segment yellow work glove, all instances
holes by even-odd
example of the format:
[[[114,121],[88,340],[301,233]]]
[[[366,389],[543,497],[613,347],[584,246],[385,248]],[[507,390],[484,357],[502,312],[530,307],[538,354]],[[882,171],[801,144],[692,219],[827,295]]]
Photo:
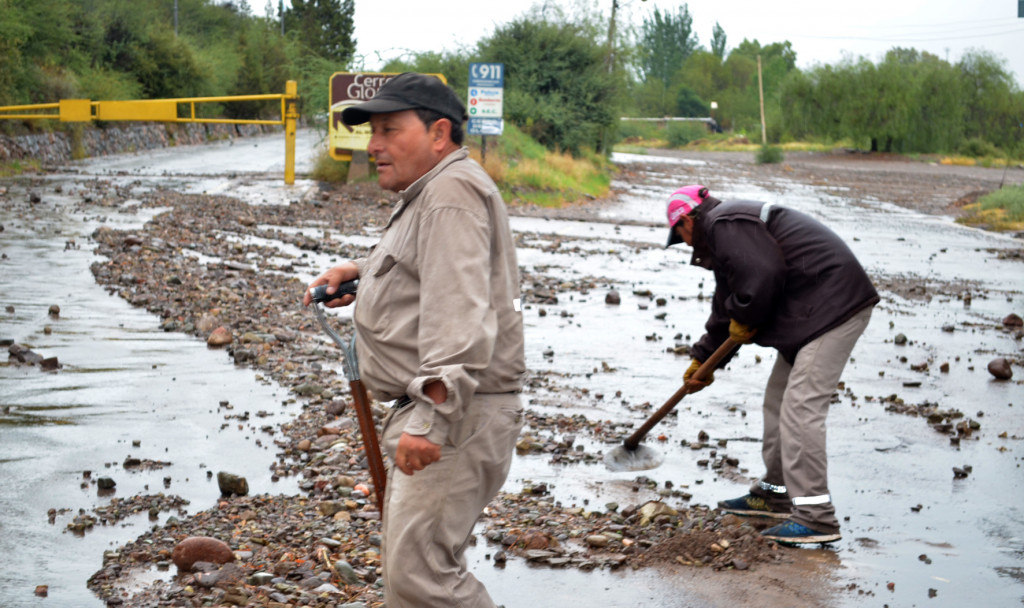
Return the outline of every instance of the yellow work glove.
[[[730,320],[729,331],[730,338],[740,344],[750,344],[755,333],[750,327],[735,320]]]
[[[713,373],[709,373],[703,379],[694,379],[693,376],[702,364],[702,362],[696,359],[693,359],[690,365],[684,373],[683,377],[684,383],[690,383],[692,379],[695,392],[700,390],[711,384],[714,380]]]

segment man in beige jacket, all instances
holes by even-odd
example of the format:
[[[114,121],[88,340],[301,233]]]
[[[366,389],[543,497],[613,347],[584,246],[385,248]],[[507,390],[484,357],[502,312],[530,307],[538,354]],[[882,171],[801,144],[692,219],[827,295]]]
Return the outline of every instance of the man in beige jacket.
[[[464,553],[478,515],[503,485],[523,422],[520,396],[525,369],[518,268],[505,205],[493,181],[462,146],[465,109],[455,93],[435,77],[405,72],[387,82],[371,100],[343,111],[341,120],[350,126],[370,122],[373,131],[367,152],[375,159],[379,186],[402,195],[378,244],[366,258],[340,264],[315,279],[309,288],[328,283],[331,294],[341,282],[359,277],[358,298],[348,294],[331,305],[355,303],[356,348],[362,378],[378,400],[392,402],[382,441],[390,462],[385,498],[383,568],[385,600],[389,608],[424,607],[495,607],[484,586],[468,572]]]

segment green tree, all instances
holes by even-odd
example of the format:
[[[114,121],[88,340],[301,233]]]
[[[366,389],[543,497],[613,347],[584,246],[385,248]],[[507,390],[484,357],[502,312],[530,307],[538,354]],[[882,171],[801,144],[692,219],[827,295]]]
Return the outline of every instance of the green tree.
[[[27,41],[32,35],[32,27],[27,23],[21,7],[12,0],[0,0],[0,13],[3,17],[0,21],[0,104],[7,105],[15,105],[27,101],[22,95],[24,91],[19,86],[20,82],[24,79],[25,61],[23,50]]]
[[[693,89],[683,86],[678,89],[676,104],[676,116],[683,117],[705,117],[709,115],[709,106]]]
[[[708,103],[704,116],[711,115],[719,125],[728,128],[732,128],[733,122],[730,114],[725,110],[729,107],[728,98],[728,92],[732,89],[731,72],[726,66],[722,58],[714,53],[699,48],[691,56],[678,76],[686,88],[692,89],[696,96]],[[719,107],[713,112],[710,107],[710,101],[715,101]]]
[[[667,12],[663,15],[656,6],[649,17],[644,18],[641,28],[639,49],[640,72],[644,79],[659,79],[668,87],[673,77],[699,45],[697,37],[692,31],[692,18],[685,3],[676,9],[675,14]]]
[[[1017,90],[1012,78],[1004,66],[1004,62],[988,52],[975,50],[965,54],[957,65],[965,97],[964,133],[967,138],[979,137],[1007,149],[1012,149],[1021,138],[1020,122],[1024,116],[1021,91]]]
[[[272,24],[266,21],[256,21],[248,24],[238,35],[237,50],[242,60],[233,89],[235,94],[271,94],[284,92],[286,82],[289,78],[290,67],[285,46],[285,40],[279,36]],[[280,114],[280,103],[276,101],[253,101],[249,102],[234,102],[226,105],[225,110],[228,116],[240,118],[250,118],[260,116],[276,116]]]
[[[461,96],[468,90],[469,57],[461,53],[441,52],[426,52],[417,55],[410,60],[408,59],[393,60],[385,64],[382,71],[399,73],[409,71],[444,75],[448,85]]]
[[[300,40],[314,53],[321,57],[335,62],[340,66],[346,65],[352,58],[357,43],[354,37],[354,0],[291,0],[291,7],[285,14],[285,29]]]
[[[721,60],[725,59],[727,40],[725,32],[718,22],[716,22],[713,31],[712,39],[710,45],[712,53]]]
[[[492,36],[479,44],[480,61],[504,63],[506,67],[504,109],[505,116],[533,138],[550,149],[558,149],[576,154],[584,149],[603,150],[618,122],[619,104],[618,91],[624,90],[624,79],[621,72],[609,72],[605,60],[607,50],[596,30],[585,25],[522,17],[498,28]]]
[[[788,41],[777,42],[762,46],[759,41],[745,39],[729,55],[724,65],[729,75],[729,85],[723,95],[724,101],[719,103],[722,123],[747,132],[760,134],[761,127],[760,110],[760,95],[758,79],[758,59],[760,57],[766,118],[770,138],[776,142],[782,133],[782,122],[777,95],[787,74],[796,69],[796,54]]]

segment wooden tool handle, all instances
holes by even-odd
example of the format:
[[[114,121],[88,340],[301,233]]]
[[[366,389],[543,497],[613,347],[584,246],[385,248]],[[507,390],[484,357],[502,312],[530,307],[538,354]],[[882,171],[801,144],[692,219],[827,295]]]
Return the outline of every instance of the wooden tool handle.
[[[681,401],[683,397],[691,391],[688,382],[682,385],[673,395],[624,442],[624,447],[629,450],[635,450],[641,441],[652,428],[659,422]],[[692,376],[692,380],[702,380],[713,372],[720,362],[734,350],[740,344],[730,337],[704,362],[700,366]]]
[[[366,456],[371,477],[374,487],[376,503],[383,519],[386,478],[386,472],[378,439],[372,411],[369,401],[367,390],[361,380],[350,381],[350,387],[362,437]]]

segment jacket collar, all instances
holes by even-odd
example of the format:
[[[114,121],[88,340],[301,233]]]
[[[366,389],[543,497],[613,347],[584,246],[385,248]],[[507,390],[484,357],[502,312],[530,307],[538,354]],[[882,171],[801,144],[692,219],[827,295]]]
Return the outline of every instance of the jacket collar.
[[[463,146],[444,157],[430,170],[411,184],[408,188],[399,192],[400,198],[399,203],[389,219],[386,228],[390,226],[419,195],[428,183],[437,175],[447,167],[456,162],[466,159],[469,155],[469,151],[467,147]]]
[[[706,229],[710,224],[708,217],[721,202],[718,198],[708,197],[700,206],[699,214],[697,219],[694,223],[693,236],[693,252],[691,258],[690,264],[711,270],[712,266],[711,252],[707,240],[707,234]]]

